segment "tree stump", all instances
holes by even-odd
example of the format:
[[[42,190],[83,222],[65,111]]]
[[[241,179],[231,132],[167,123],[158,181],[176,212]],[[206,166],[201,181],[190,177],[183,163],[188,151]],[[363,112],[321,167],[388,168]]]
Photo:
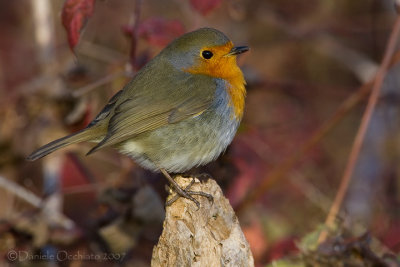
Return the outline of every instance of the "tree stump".
[[[217,266],[228,266],[241,267],[254,266],[254,262],[249,245],[242,232],[237,218],[229,202],[223,195],[222,191],[215,181],[211,179],[202,183],[197,179],[190,189],[193,191],[201,191],[210,194],[214,197],[214,203],[210,202],[207,198],[199,196],[194,196],[200,203],[200,208],[198,209],[194,202],[184,198],[180,198],[170,206],[166,207],[166,216],[163,226],[163,232],[159,239],[158,244],[154,247],[151,262],[151,267],[194,266],[208,266],[212,267]],[[176,180],[179,185],[184,188],[189,184],[192,178],[177,177]],[[175,193],[171,191],[169,198],[173,197]]]

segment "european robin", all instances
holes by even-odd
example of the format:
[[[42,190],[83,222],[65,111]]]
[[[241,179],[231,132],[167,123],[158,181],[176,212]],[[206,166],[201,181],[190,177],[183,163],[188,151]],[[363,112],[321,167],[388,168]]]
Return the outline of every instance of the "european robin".
[[[173,41],[141,69],[127,85],[113,96],[107,104],[86,128],[74,134],[61,138],[41,147],[29,156],[27,160],[36,160],[68,145],[84,141],[88,141],[98,143],[86,154],[90,154],[102,148],[110,146],[131,157],[141,166],[156,172],[161,171],[173,186],[178,195],[185,197],[200,205],[191,195],[211,196],[202,192],[195,192],[183,189],[172,179],[169,173],[181,173],[193,167],[206,164],[216,159],[227,147],[233,139],[243,115],[246,91],[244,76],[236,62],[236,56],[250,49],[246,46],[234,47],[231,41],[220,31],[210,28],[202,28],[183,35]]]

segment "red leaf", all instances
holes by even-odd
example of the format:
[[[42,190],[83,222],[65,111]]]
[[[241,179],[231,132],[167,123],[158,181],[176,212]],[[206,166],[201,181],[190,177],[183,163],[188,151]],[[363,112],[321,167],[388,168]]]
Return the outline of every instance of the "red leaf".
[[[177,37],[181,35],[186,32],[182,23],[178,20],[168,20],[163,18],[153,17],[155,18],[150,18],[144,21],[139,25],[138,30],[138,35],[143,38],[151,44],[154,45],[163,47],[165,46]]]
[[[221,1],[222,0],[190,0],[190,2],[193,8],[198,12],[204,16],[206,15],[214,9],[218,7],[220,5]]]
[[[85,25],[88,19],[93,13],[95,2],[97,0],[66,0],[63,5],[61,19],[62,17],[62,23],[66,30],[68,35],[68,41],[72,51],[79,41],[81,31]]]

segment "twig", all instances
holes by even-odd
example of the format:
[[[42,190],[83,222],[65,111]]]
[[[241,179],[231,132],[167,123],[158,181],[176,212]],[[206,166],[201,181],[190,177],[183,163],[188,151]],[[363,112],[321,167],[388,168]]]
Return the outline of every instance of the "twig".
[[[123,71],[119,71],[108,75],[94,82],[84,86],[74,91],[72,94],[73,97],[80,97],[85,94],[89,92],[98,87],[108,83],[121,76],[126,75],[127,75],[127,73],[124,69]]]
[[[50,211],[51,204],[54,204],[50,201],[55,199],[49,199],[43,200],[31,192],[22,187],[16,183],[0,175],[0,187],[10,192],[14,195],[30,204],[35,207],[40,208],[44,215],[45,213]],[[74,226],[74,222],[67,217],[61,213],[56,211],[51,213],[51,216],[49,215],[44,216],[44,217],[48,223],[58,223],[56,224],[63,227],[66,229],[70,229]]]
[[[321,25],[314,25],[314,27],[307,28],[296,24],[290,24],[275,12],[270,11],[262,17],[263,22],[277,27],[292,38],[308,42],[312,43],[316,50],[321,52],[340,62],[360,80],[364,83],[370,80],[377,70],[378,66],[370,59],[365,55],[359,51],[356,51],[344,45],[336,39],[331,37],[331,32],[335,31],[335,29],[329,26]]]
[[[317,50],[327,55],[341,63],[346,66],[348,70],[352,71],[357,78],[363,83],[367,82],[373,79],[378,69],[379,65],[360,52],[352,49],[344,45],[335,39],[330,36],[325,34],[321,34],[315,41]]]
[[[310,202],[319,208],[320,208],[320,210],[324,212],[324,213],[328,211],[330,206],[331,206],[331,199],[330,199],[323,194],[317,187],[312,184],[305,178],[301,175],[300,174],[296,174],[290,177],[290,182],[299,189]]]
[[[39,208],[43,200],[31,192],[22,187],[16,183],[2,176],[0,176],[0,187],[10,192],[21,199],[25,200],[28,203],[37,208]]]
[[[241,203],[236,207],[236,211],[239,213],[245,209],[249,205],[255,201],[260,197],[272,186],[287,174],[296,163],[324,137],[344,118],[346,114],[366,96],[370,90],[372,84],[368,83],[360,87],[358,91],[348,97],[336,111],[333,116],[326,121],[321,127],[317,129],[314,133],[297,151],[292,154],[277,166],[267,176],[263,178],[261,183],[245,197]]]
[[[79,46],[75,48],[79,53],[80,55],[84,55],[90,57],[108,64],[116,64],[125,63],[127,59],[127,55],[116,50],[96,43],[90,42],[84,39],[79,41]]]
[[[349,183],[357,161],[369,123],[380,94],[380,92],[385,76],[390,65],[391,60],[396,48],[397,41],[400,33],[400,14],[397,17],[387,45],[383,59],[374,81],[371,94],[364,114],[351,151],[339,188],[325,223],[328,228],[332,227],[336,218],[348,189]],[[318,240],[319,244],[326,240],[328,233],[325,229],[321,233]]]

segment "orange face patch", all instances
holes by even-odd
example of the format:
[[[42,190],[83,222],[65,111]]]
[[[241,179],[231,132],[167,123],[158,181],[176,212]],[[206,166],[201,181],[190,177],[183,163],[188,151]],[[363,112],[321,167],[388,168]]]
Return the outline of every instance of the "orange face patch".
[[[232,42],[229,42],[222,46],[204,47],[199,53],[199,59],[193,67],[183,70],[193,74],[202,74],[211,76],[217,78],[221,78],[227,81],[231,85],[227,89],[231,99],[231,104],[234,108],[235,118],[241,119],[243,115],[245,92],[245,82],[242,71],[240,69],[237,65],[235,55],[228,55],[233,47]],[[212,52],[212,58],[207,59],[202,56],[203,51],[208,51]]]

